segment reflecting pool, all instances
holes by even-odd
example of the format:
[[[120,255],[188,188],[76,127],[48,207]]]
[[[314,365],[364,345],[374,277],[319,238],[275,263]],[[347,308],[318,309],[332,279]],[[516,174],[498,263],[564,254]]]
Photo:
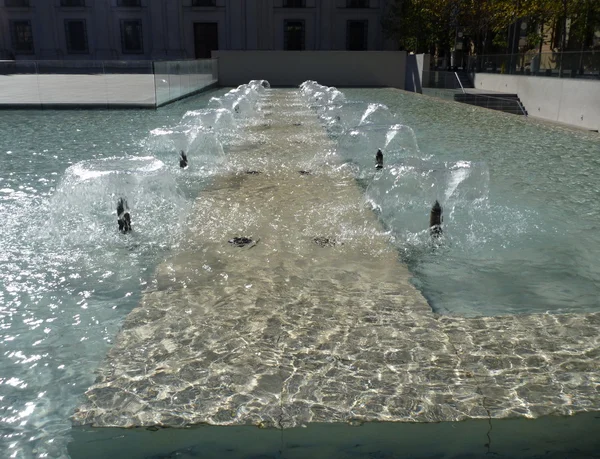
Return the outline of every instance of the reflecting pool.
[[[389,89],[345,89],[346,99],[383,104],[385,115],[375,122],[385,134],[390,123],[398,123],[413,129],[416,144],[403,149],[391,145],[393,153],[382,176],[367,175],[364,181],[368,198],[387,224],[404,260],[415,275],[414,282],[427,298],[436,312],[471,316],[522,313],[597,311],[600,305],[597,294],[600,283],[600,236],[598,229],[600,207],[597,175],[600,170],[600,138],[598,134],[506,114]],[[428,235],[424,230],[430,207],[436,198],[444,208],[444,244],[436,250],[427,249]],[[383,143],[371,134],[376,141],[368,155],[368,168],[360,164],[362,174],[370,170],[376,150]],[[343,138],[345,134],[330,128],[335,135]],[[351,113],[352,105],[343,110]]]
[[[137,305],[144,290],[153,289],[155,268],[161,261],[178,253],[193,203],[213,177],[243,169],[240,127],[256,122],[259,89],[216,90],[154,111],[0,111],[0,360],[0,457],[65,457],[71,433],[70,414],[94,379],[94,372],[113,341],[125,316]],[[600,212],[596,175],[600,165],[598,135],[388,89],[347,89],[331,93],[312,108],[337,144],[337,151],[322,152],[322,158],[351,169],[364,189],[365,204],[378,214],[402,260],[411,268],[415,283],[436,312],[461,316],[598,311],[597,289],[600,279],[600,244],[597,223]],[[444,236],[440,244],[432,244],[427,227],[429,209],[437,198],[444,208]],[[126,238],[117,232],[115,205],[120,196],[125,196],[133,212],[133,234]],[[186,149],[192,162],[185,172],[179,168],[178,151]],[[384,149],[384,171],[376,172],[374,166],[377,148]],[[269,126],[256,125],[254,137],[243,142],[261,142],[260,130]]]

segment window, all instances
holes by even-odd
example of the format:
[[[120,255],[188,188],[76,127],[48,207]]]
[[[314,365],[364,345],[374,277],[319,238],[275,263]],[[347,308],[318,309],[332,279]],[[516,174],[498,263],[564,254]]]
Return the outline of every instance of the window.
[[[121,20],[121,30],[122,52],[125,53],[143,53],[142,30],[142,25],[141,20]]]
[[[284,23],[284,50],[304,50],[305,44],[305,34],[304,21],[300,20],[285,20]]]
[[[18,52],[25,53],[33,53],[34,49],[32,32],[31,21],[27,20],[16,20],[10,22],[12,39],[13,49]]]
[[[347,50],[367,50],[367,38],[368,22],[364,20],[357,21],[355,20],[348,20],[347,23]]]
[[[283,7],[288,8],[305,8],[306,4],[305,0],[284,0],[283,3]]]
[[[30,4],[29,0],[5,0],[5,7],[28,7],[31,5]]]
[[[122,7],[141,7],[141,0],[117,0],[117,6]]]
[[[194,23],[194,34],[195,56],[197,59],[202,58],[210,58],[212,50],[219,50],[218,41],[218,23],[213,22],[211,23]]]
[[[88,44],[87,39],[86,24],[85,20],[65,20],[65,32],[67,48],[68,53],[76,54],[79,53],[88,53]]]
[[[84,7],[85,5],[85,0],[61,0],[61,7]]]
[[[346,0],[346,7],[349,8],[369,8],[370,6],[370,1],[368,0]]]
[[[216,0],[192,0],[192,6],[199,7],[215,7],[216,5]]]

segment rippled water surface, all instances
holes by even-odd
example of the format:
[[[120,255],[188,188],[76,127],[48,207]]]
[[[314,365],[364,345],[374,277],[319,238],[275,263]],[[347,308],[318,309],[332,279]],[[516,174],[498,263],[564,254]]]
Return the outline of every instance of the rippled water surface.
[[[384,220],[389,223],[402,255],[415,275],[415,283],[438,312],[464,315],[489,315],[513,313],[594,311],[599,309],[598,290],[600,283],[599,186],[597,176],[600,171],[600,138],[598,134],[431,98],[388,89],[345,89],[346,98],[385,104],[396,117],[395,122],[409,126],[414,130],[419,149],[389,160],[390,167],[396,166],[396,186],[370,184],[377,193],[397,192],[395,203]],[[411,223],[417,218],[419,226],[428,222],[427,204],[438,198],[444,207],[445,236],[443,246],[433,251],[425,249],[423,235]],[[448,178],[431,178],[431,170],[455,166],[462,161],[471,163],[473,173],[454,191]],[[401,168],[410,166],[414,156],[427,160],[427,165],[410,174]],[[419,202],[419,209],[410,209],[412,202]]]
[[[153,111],[0,111],[0,434],[0,457],[65,457],[70,427],[69,417],[128,312],[137,305],[141,292],[152,285],[155,265],[177,252],[192,202],[214,173],[224,170],[227,151],[236,153],[236,118],[252,117],[250,101],[224,98],[216,105],[208,100],[227,91],[222,89]],[[352,163],[365,190],[365,201],[379,213],[401,255],[416,277],[414,281],[438,312],[467,315],[598,310],[597,290],[600,281],[599,188],[596,177],[600,164],[600,138],[594,134],[386,89],[346,89],[346,106],[332,109],[332,117],[350,117],[352,125],[363,122],[370,125],[357,130],[354,137],[331,128],[331,136],[339,140],[338,160]],[[444,208],[444,236],[441,244],[431,244],[427,228],[429,207],[438,198]],[[125,237],[116,230],[115,204],[118,196],[125,196],[133,210],[133,233]],[[374,155],[381,142],[387,146],[385,172],[374,174]],[[189,169],[182,173],[178,165],[177,150],[194,151]],[[197,130],[199,121],[207,129],[199,136]],[[388,106],[369,106],[374,101]],[[406,127],[388,129],[396,123]]]
[[[141,292],[151,281],[155,264],[177,249],[178,235],[190,208],[191,200],[211,171],[190,166],[191,177],[180,174],[176,150],[160,145],[151,134],[151,130],[178,124],[186,111],[206,106],[210,97],[226,91],[214,91],[159,110],[85,111],[0,111],[0,355],[0,457],[61,457],[65,455],[71,414],[78,398],[94,379],[93,373],[115,335],[122,319],[137,303]],[[126,196],[133,210],[134,232],[126,237],[118,233],[115,211],[117,196]]]

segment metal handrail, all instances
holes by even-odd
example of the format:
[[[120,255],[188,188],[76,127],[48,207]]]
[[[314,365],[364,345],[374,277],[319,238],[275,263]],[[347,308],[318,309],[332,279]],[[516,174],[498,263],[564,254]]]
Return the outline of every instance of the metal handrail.
[[[164,65],[168,65],[173,63],[185,66],[194,66],[215,59],[189,59],[167,60],[119,60],[115,59],[107,60],[99,60],[59,59],[33,60],[20,59],[12,60],[0,61],[0,75],[7,74],[31,74],[54,73],[59,74],[65,72],[75,74],[79,73],[86,74],[130,73],[145,74],[151,74],[156,73],[154,64]]]
[[[466,94],[466,92],[463,86],[457,73],[458,72],[454,72],[454,74],[456,78],[457,79],[463,93],[464,94]]]
[[[517,102],[523,114],[523,115],[527,117],[528,115],[519,99],[517,99]]]

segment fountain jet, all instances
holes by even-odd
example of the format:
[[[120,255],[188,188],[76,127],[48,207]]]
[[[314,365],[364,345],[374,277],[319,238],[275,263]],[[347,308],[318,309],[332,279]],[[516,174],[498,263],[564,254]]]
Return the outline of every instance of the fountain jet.
[[[383,167],[383,154],[380,148],[378,150],[376,154],[376,169],[382,169]]]
[[[120,197],[117,204],[117,210],[119,230],[124,234],[129,232],[132,230],[131,225],[131,220],[128,206],[127,201]]]
[[[436,200],[434,204],[431,209],[429,227],[430,225],[430,235],[435,238],[441,237],[442,233],[441,223],[443,222],[442,212],[442,208],[437,200]]]
[[[183,150],[181,150],[180,155],[180,159],[179,163],[181,168],[183,168],[187,167],[188,163],[188,161],[187,156]]]

